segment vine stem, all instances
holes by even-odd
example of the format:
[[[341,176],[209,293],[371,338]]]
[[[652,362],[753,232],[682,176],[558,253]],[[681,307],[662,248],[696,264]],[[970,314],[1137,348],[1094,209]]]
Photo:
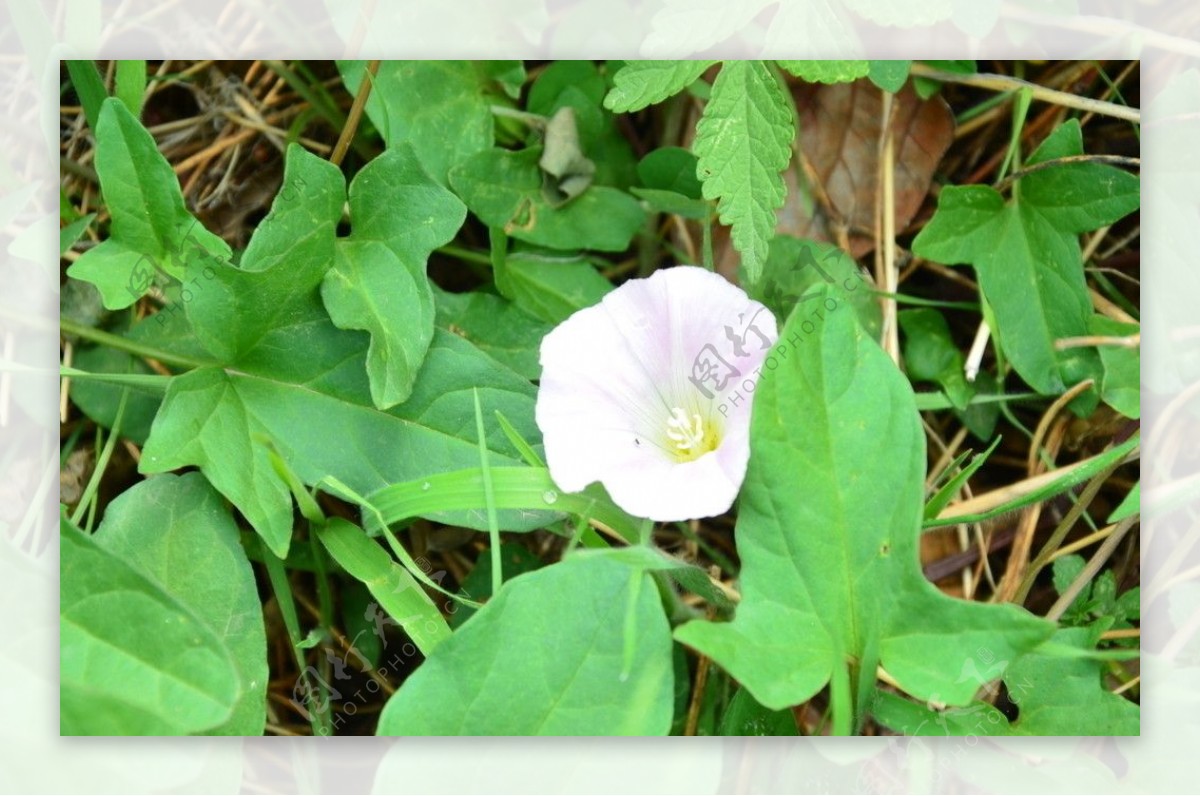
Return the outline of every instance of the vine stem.
[[[1014,91],[1024,88],[1029,90],[1033,98],[1058,105],[1121,119],[1140,124],[1140,110],[1109,102],[1087,98],[1044,87],[1016,78],[989,73],[969,74],[958,74],[940,70],[915,62],[911,66],[911,74],[916,77],[923,77],[947,83],[955,83],[1004,92]]]
[[[60,320],[60,328],[62,332],[141,357],[181,367],[198,368],[213,364],[207,362],[146,345],[132,339],[93,328],[76,322],[63,316]]]
[[[364,108],[380,65],[380,60],[373,60],[368,63],[363,80],[356,95],[344,126],[330,158],[330,162],[334,165],[340,166],[347,152],[359,125]]]

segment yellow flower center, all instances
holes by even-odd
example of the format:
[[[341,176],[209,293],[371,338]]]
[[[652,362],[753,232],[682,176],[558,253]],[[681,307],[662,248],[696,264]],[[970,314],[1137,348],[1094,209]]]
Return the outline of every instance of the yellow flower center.
[[[714,422],[705,420],[696,412],[689,413],[681,407],[673,407],[665,425],[666,444],[664,446],[677,462],[691,462],[705,454],[716,449],[720,442],[720,430]]]

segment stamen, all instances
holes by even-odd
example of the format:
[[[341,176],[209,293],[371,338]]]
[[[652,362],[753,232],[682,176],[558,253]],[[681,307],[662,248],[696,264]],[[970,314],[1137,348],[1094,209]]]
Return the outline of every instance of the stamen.
[[[681,451],[689,451],[702,443],[705,437],[705,430],[703,421],[698,413],[694,413],[690,420],[684,410],[679,407],[673,407],[671,416],[667,420],[667,435]]]

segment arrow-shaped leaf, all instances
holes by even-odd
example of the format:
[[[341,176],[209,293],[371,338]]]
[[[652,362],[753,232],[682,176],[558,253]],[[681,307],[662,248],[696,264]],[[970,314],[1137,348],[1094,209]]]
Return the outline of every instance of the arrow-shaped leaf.
[[[963,670],[964,657],[986,644],[1000,660],[1010,660],[1048,636],[1053,627],[1016,607],[974,604],[945,597],[922,577],[916,547],[921,524],[925,456],[923,436],[911,386],[879,346],[865,334],[843,306],[814,324],[806,313],[793,313],[767,363],[756,393],[751,430],[751,455],[736,529],[743,597],[732,624],[693,621],[676,630],[676,637],[713,658],[746,686],[765,707],[777,709],[805,702],[833,677],[835,703],[853,679],[848,675],[861,666],[872,679],[876,659],[911,695],[964,705],[985,678],[998,675]],[[849,717],[835,718],[835,726],[850,731]]]

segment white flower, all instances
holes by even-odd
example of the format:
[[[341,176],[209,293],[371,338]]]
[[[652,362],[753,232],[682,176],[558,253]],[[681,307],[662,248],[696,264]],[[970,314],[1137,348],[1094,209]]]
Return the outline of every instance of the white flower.
[[[551,477],[563,491],[575,492],[598,480],[603,484],[616,504],[633,515],[663,522],[718,515],[730,509],[744,478],[749,455],[749,418],[760,366],[777,336],[776,321],[767,309],[720,276],[694,266],[676,266],[624,284],[594,306],[575,313],[544,338],[540,352],[542,371],[536,409]]]

